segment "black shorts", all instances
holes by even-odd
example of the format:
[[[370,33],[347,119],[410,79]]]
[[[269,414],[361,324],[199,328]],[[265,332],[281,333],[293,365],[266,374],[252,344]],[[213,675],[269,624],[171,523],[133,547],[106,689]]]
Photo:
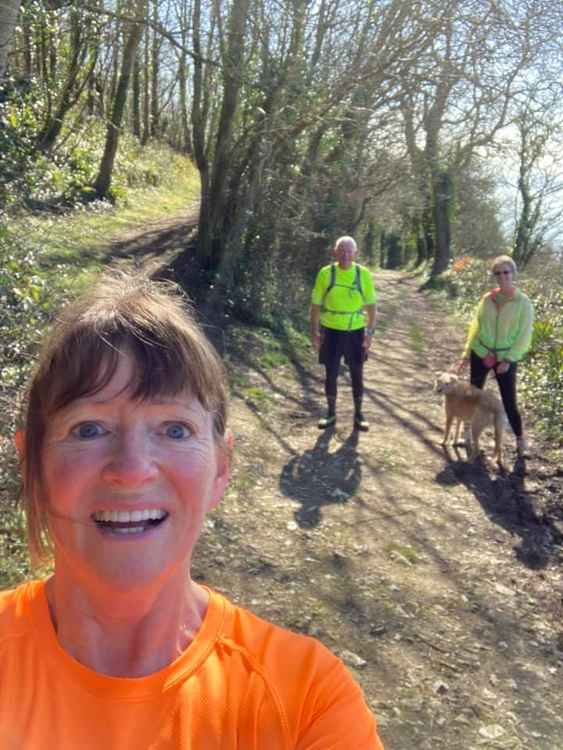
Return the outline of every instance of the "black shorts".
[[[322,340],[319,352],[319,363],[328,367],[337,365],[343,356],[348,365],[361,364],[367,359],[367,351],[363,348],[364,334],[364,328],[358,329],[351,331],[343,331],[327,328],[322,328]]]

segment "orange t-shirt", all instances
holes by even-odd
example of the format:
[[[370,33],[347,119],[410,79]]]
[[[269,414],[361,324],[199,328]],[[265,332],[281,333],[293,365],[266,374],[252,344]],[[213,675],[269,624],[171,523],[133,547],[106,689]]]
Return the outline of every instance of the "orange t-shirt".
[[[77,662],[60,647],[52,624],[42,581],[33,581],[0,595],[0,749],[10,750],[224,750],[382,750],[375,723],[360,690],[341,662],[316,640],[281,629],[236,606],[212,591],[206,616],[193,642],[179,658],[162,670],[143,678],[117,678],[100,675]]]

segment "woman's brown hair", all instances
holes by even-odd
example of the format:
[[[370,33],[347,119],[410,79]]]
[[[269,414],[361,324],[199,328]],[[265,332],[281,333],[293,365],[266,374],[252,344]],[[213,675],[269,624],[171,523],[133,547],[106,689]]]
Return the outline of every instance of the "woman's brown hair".
[[[219,356],[198,325],[188,302],[177,286],[168,282],[154,282],[145,275],[111,271],[102,275],[90,290],[64,308],[46,339],[24,397],[21,424],[24,434],[21,459],[22,473],[22,498],[27,522],[28,542],[32,559],[37,562],[44,558],[50,547],[45,501],[42,486],[42,450],[49,418],[72,402],[99,392],[110,382],[117,368],[120,354],[126,351],[135,361],[133,381],[129,385],[132,399],[150,399],[158,395],[176,395],[184,391],[196,398],[206,410],[212,413],[215,437],[221,443],[226,431],[228,392],[225,372]]]

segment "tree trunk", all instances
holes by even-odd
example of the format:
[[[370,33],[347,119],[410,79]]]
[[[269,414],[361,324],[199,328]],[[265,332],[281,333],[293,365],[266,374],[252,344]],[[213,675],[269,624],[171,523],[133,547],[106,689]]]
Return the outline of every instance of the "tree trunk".
[[[451,223],[450,219],[453,208],[453,182],[451,174],[446,171],[439,171],[434,174],[432,179],[434,204],[435,249],[434,254],[434,261],[431,273],[432,277],[447,270],[451,257]]]
[[[193,149],[188,114],[187,79],[187,64],[185,52],[182,51],[178,64],[179,105],[180,109],[181,131],[181,147],[183,152],[190,156],[193,156]]]
[[[223,97],[216,140],[214,158],[209,190],[209,200],[207,224],[198,247],[201,261],[208,268],[215,269],[220,266],[225,245],[225,211],[228,198],[227,176],[234,121],[239,102],[244,45],[244,31],[250,0],[237,0],[231,7],[228,23],[228,35],[226,49],[223,59]]]
[[[434,257],[435,237],[435,231],[432,206],[432,199],[429,193],[427,194],[425,200],[425,204],[422,215],[422,229],[425,252],[425,260],[428,261]]]
[[[126,103],[128,88],[135,56],[143,30],[142,23],[131,23],[123,52],[121,68],[117,84],[115,97],[113,105],[111,119],[107,127],[104,153],[102,157],[98,175],[94,184],[96,195],[101,198],[107,197],[110,189],[115,156],[117,152],[120,130]],[[137,2],[132,16],[138,18],[142,17],[144,2]]]
[[[364,257],[369,263],[373,263],[375,259],[375,243],[376,239],[375,226],[374,222],[370,220],[368,223],[367,231],[364,240]]]
[[[134,62],[132,88],[132,100],[131,104],[132,116],[132,131],[135,136],[140,139],[141,137],[141,65],[139,49],[137,49]]]
[[[28,13],[25,12],[22,25],[23,39],[24,74],[29,78],[33,75],[32,32],[30,19]]]
[[[41,27],[38,33],[39,38],[37,42],[38,52],[36,59],[37,76],[44,84],[48,84],[47,61],[47,48],[46,31],[44,27]]]
[[[427,256],[427,252],[423,229],[423,224],[419,215],[416,213],[412,220],[412,229],[416,242],[416,253],[415,268],[417,268],[425,263]]]
[[[519,169],[518,190],[521,201],[521,205],[515,233],[513,257],[515,262],[520,268],[524,268],[541,246],[543,242],[545,229],[541,224],[545,186],[539,190],[537,185],[533,189],[534,170],[545,154],[546,144],[550,134],[551,126],[535,119],[529,111],[524,111],[518,120],[517,125],[519,132],[520,142],[518,151]]]
[[[143,120],[142,137],[141,141],[144,146],[148,142],[150,135],[150,52],[149,33],[147,28],[144,35],[143,58],[144,63],[143,70]],[[147,18],[150,10],[149,4],[150,0],[147,0],[146,8]]]
[[[61,131],[65,117],[77,100],[92,75],[95,64],[95,57],[91,60],[87,70],[80,81],[80,77],[88,54],[88,44],[84,38],[83,29],[84,19],[80,18],[79,12],[75,8],[71,12],[71,26],[70,59],[66,77],[54,113],[48,119],[37,138],[37,148],[45,153],[49,152],[55,143]]]
[[[532,198],[527,175],[523,177],[523,172],[521,168],[521,175],[519,180],[518,187],[522,201],[522,206],[516,229],[513,258],[518,267],[522,269],[527,265],[542,244],[543,237],[539,227],[542,208],[542,197]]]
[[[160,39],[156,30],[153,29],[150,55],[150,135],[154,138],[158,137],[160,130],[160,125],[159,121],[160,117],[159,106],[160,106],[159,87],[160,55]],[[152,0],[152,17],[154,22],[158,23],[158,0]]]
[[[6,75],[9,50],[19,13],[21,0],[2,0],[0,7],[0,81]]]
[[[47,37],[48,41],[49,76],[50,86],[55,82],[57,78],[58,56],[57,51],[58,33],[61,29],[56,29],[50,30]],[[70,35],[74,36],[74,28]]]

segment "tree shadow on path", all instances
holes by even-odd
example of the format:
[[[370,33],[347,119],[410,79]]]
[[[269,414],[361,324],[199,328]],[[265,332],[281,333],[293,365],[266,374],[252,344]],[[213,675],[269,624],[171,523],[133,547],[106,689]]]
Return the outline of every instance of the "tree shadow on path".
[[[510,472],[491,475],[488,470],[485,461],[481,458],[474,462],[463,460],[458,450],[443,447],[448,463],[436,476],[436,480],[439,484],[449,486],[461,484],[468,488],[474,495],[491,521],[508,531],[512,536],[521,538],[514,549],[517,559],[527,567],[534,570],[540,570],[547,566],[556,552],[555,547],[563,543],[563,537],[549,516],[538,512],[530,495],[525,486],[526,468],[524,459],[517,458]]]
[[[320,434],[314,446],[300,455],[293,456],[283,467],[280,475],[279,486],[283,494],[301,503],[301,507],[295,511],[295,521],[303,528],[311,528],[319,525],[322,519],[321,509],[323,505],[348,502],[355,494],[361,482],[361,465],[357,450],[359,434],[355,429],[335,452],[329,452],[330,441],[336,435],[333,428],[324,431]]]

